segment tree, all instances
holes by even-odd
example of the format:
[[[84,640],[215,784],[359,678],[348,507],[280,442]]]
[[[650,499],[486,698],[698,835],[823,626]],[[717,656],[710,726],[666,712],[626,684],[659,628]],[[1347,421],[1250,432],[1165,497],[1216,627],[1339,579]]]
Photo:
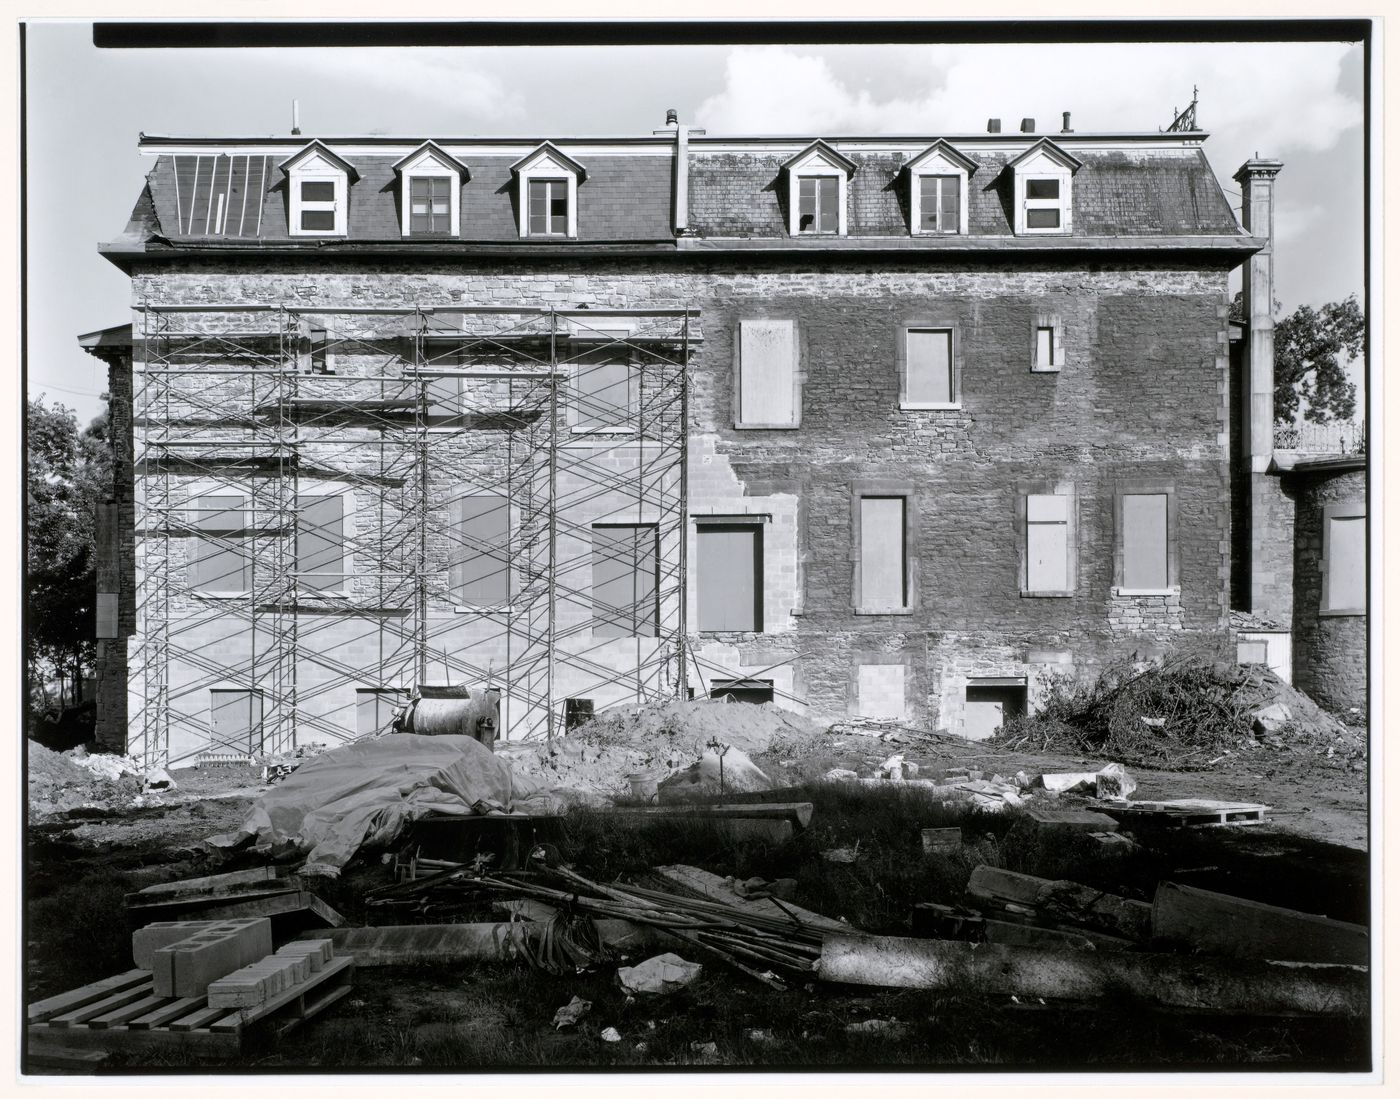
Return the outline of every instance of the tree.
[[[74,413],[60,404],[51,408],[41,400],[28,402],[26,483],[28,510],[26,553],[28,640],[27,659],[33,684],[58,678],[62,700],[65,681],[73,682],[72,702],[81,702],[81,680],[95,658],[95,551],[97,508],[110,492],[110,457],[106,442],[107,427],[105,413],[80,435]]]
[[[1300,409],[1304,419],[1317,423],[1352,419],[1356,409],[1356,389],[1346,376],[1344,367],[1364,352],[1365,319],[1354,293],[1342,301],[1324,304],[1319,310],[1305,304],[1274,324],[1274,350],[1275,421],[1281,424],[1293,424]],[[1236,294],[1231,311],[1232,318],[1246,320],[1242,292]],[[1282,310],[1278,301],[1274,302],[1275,314]]]

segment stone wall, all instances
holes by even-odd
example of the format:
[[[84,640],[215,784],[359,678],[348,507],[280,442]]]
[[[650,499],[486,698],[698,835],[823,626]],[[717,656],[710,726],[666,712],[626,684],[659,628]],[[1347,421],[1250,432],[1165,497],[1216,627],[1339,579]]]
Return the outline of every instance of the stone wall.
[[[1032,700],[1045,669],[1084,672],[1125,649],[1162,648],[1185,635],[1225,631],[1230,572],[1225,272],[1169,265],[996,266],[958,260],[927,271],[898,260],[863,261],[859,269],[818,258],[799,271],[780,260],[755,260],[742,271],[678,259],[618,262],[391,266],[293,262],[228,270],[198,261],[136,270],[134,297],[168,305],[227,302],[345,306],[520,304],[627,309],[699,308],[703,348],[691,362],[689,514],[750,516],[763,527],[763,632],[693,636],[689,682],[758,675],[773,680],[780,703],[820,714],[898,713],[916,724],[960,733],[967,680],[988,676],[1025,678]],[[801,350],[801,428],[736,429],[734,343],[740,319],[789,318],[797,323]],[[911,605],[901,613],[857,614],[853,495],[869,484],[897,485],[909,500]],[[310,608],[299,615],[298,630],[316,639],[316,662],[300,694],[313,725],[344,728],[360,678],[380,678],[378,633],[391,625],[324,621]],[[1172,590],[1152,595],[1119,593],[1115,499],[1146,484],[1173,494]],[[1055,598],[1023,594],[1024,494],[1056,490],[1064,485],[1074,498],[1073,592]],[[955,329],[962,406],[955,409],[901,409],[898,361],[905,327],[931,324]],[[179,682],[196,732],[221,659],[252,663],[236,638],[248,630],[204,607],[177,610],[188,618],[183,645],[217,657],[213,668],[192,666]],[[468,613],[437,629],[459,664],[501,666],[507,634],[471,637],[480,623]],[[1059,372],[1031,372],[1035,325],[1048,313],[1061,319],[1066,362]],[[637,666],[638,642],[618,639],[598,646],[598,664],[622,672]],[[438,499],[431,506],[426,566],[439,572],[447,566]],[[438,471],[451,470],[479,436],[437,443]],[[608,702],[638,689],[672,689],[660,679],[641,685],[620,673]],[[429,492],[447,491],[455,476],[430,478]],[[451,606],[435,599],[429,611],[447,623]],[[356,538],[378,538],[374,527],[356,528]],[[871,698],[902,687],[904,698]],[[696,623],[693,570],[689,620]]]
[[[1364,614],[1340,614],[1323,612],[1323,536],[1324,508],[1336,504],[1356,505],[1364,509],[1366,500],[1366,476],[1364,468],[1329,472],[1295,472],[1288,476],[1297,500],[1297,518],[1293,548],[1293,662],[1294,684],[1324,707],[1337,712],[1353,707],[1368,710],[1368,675],[1367,658],[1368,616]]]

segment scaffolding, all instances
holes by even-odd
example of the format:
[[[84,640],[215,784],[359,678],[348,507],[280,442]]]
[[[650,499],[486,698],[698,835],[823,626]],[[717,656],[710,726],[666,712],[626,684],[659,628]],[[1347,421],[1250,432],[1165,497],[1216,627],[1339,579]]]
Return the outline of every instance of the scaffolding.
[[[512,738],[552,737],[563,727],[568,699],[605,705],[686,694],[686,369],[698,340],[694,311],[443,305],[338,307],[292,304],[144,304],[134,365],[137,603],[129,751],[168,766],[211,752],[258,758],[379,733],[393,704],[425,682],[500,689],[503,734]]]

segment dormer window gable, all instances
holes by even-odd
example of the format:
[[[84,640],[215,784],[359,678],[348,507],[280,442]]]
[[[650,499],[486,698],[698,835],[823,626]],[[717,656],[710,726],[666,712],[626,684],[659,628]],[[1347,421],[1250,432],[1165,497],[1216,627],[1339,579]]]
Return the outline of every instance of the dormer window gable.
[[[847,232],[847,183],[856,170],[856,163],[819,139],[781,165],[788,182],[788,209],[789,233],[793,236],[826,235],[844,236]]]
[[[287,178],[289,198],[289,231],[292,236],[342,237],[347,234],[350,185],[359,178],[355,167],[318,141],[314,141],[280,165]]]
[[[969,181],[979,165],[943,140],[938,140],[906,165],[909,182],[910,210],[910,230],[912,235],[932,235],[967,234]]]
[[[461,186],[470,178],[469,167],[446,152],[434,142],[428,141],[399,161],[393,166],[399,180],[401,230],[404,237],[455,237],[460,235]]]
[[[1043,138],[1009,163],[1013,182],[1014,232],[1019,235],[1054,234],[1066,235],[1072,231],[1072,195],[1073,177],[1082,166],[1081,162],[1048,138]]]
[[[519,214],[519,235],[523,238],[576,238],[578,234],[578,185],[586,179],[586,171],[581,164],[564,154],[551,143],[546,142],[510,167],[516,179]]]

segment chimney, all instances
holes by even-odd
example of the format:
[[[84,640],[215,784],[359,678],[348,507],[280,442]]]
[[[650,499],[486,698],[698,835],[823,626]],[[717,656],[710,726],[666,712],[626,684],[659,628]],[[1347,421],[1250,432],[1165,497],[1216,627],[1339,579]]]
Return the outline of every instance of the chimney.
[[[1072,133],[1073,131],[1071,125],[1071,112],[1067,111],[1062,112],[1063,123],[1062,124],[1062,133]]]
[[[672,136],[675,142],[673,181],[673,229],[678,236],[688,234],[688,141],[691,134],[704,135],[706,131],[701,128],[689,127],[680,123],[677,109],[672,108],[666,111],[666,129],[653,131],[653,136]]]
[[[987,124],[987,133],[1001,133],[1001,122],[1000,118],[989,118]]]
[[[1035,132],[1035,122],[1034,118],[1026,117],[1021,120],[1020,130],[1024,133],[1031,133]]]
[[[294,98],[292,106],[292,124],[291,135],[301,135],[301,130],[299,126],[299,101]]]
[[[678,112],[675,108],[667,109],[665,120],[666,126],[678,126]]]
[[[1242,399],[1244,453],[1248,454],[1251,471],[1261,474],[1267,470],[1273,455],[1273,410],[1274,396],[1273,301],[1274,181],[1283,164],[1276,160],[1254,158],[1247,161],[1233,177],[1241,186],[1243,228],[1254,237],[1264,239],[1264,247],[1247,260],[1243,272],[1243,297],[1248,328],[1246,360]]]

